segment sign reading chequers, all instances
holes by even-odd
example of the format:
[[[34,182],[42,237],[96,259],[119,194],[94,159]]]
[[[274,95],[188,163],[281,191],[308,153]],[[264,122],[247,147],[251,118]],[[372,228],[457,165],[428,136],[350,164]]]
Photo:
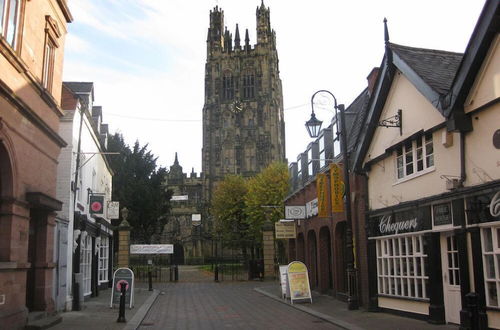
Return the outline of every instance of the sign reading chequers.
[[[130,246],[130,254],[173,254],[173,244],[153,244],[147,245],[133,244],[131,245]]]
[[[431,210],[429,206],[423,206],[418,208],[401,211],[393,212],[370,218],[371,236],[378,236],[395,235],[412,232],[416,232],[428,229],[431,229]]]

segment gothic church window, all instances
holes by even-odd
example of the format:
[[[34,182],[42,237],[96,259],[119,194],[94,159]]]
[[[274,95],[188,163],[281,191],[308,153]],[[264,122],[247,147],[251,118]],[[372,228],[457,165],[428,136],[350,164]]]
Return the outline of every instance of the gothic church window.
[[[250,99],[254,98],[255,94],[255,78],[253,74],[245,74],[243,77],[243,99]]]
[[[224,74],[222,82],[223,100],[232,100],[234,97],[234,77],[228,74]]]

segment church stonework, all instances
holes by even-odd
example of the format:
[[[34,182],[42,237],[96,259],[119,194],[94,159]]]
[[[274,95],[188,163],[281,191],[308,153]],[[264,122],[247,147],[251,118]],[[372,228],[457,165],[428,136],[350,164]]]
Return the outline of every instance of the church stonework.
[[[237,24],[234,39],[232,34],[224,25],[224,13],[217,5],[210,13],[210,22],[207,39],[207,57],[205,71],[205,101],[203,111],[203,132],[202,171],[204,175],[203,193],[206,202],[210,203],[214,189],[218,183],[228,174],[237,174],[247,177],[254,176],[274,161],[285,161],[285,135],[282,86],[279,74],[279,63],[276,45],[276,35],[270,24],[270,10],[262,3],[256,10],[257,43],[251,46],[247,28],[243,41]]]

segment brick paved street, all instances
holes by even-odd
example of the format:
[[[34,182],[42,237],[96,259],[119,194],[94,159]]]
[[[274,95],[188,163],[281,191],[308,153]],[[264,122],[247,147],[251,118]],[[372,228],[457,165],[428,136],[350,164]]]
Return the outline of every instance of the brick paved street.
[[[230,329],[341,329],[331,324],[283,304],[258,293],[252,289],[260,284],[257,282],[225,282],[215,283],[212,276],[206,273],[196,271],[195,267],[184,266],[179,269],[179,283],[172,283],[158,284],[155,288],[164,291],[158,298],[143,321],[139,329],[219,329],[223,328]]]

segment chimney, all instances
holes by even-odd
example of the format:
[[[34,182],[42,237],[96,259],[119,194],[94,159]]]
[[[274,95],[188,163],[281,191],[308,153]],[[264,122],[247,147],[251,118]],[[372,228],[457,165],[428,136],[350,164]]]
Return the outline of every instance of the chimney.
[[[371,71],[367,77],[368,82],[368,86],[369,94],[371,95],[373,92],[377,79],[379,72],[379,67],[374,67]]]

